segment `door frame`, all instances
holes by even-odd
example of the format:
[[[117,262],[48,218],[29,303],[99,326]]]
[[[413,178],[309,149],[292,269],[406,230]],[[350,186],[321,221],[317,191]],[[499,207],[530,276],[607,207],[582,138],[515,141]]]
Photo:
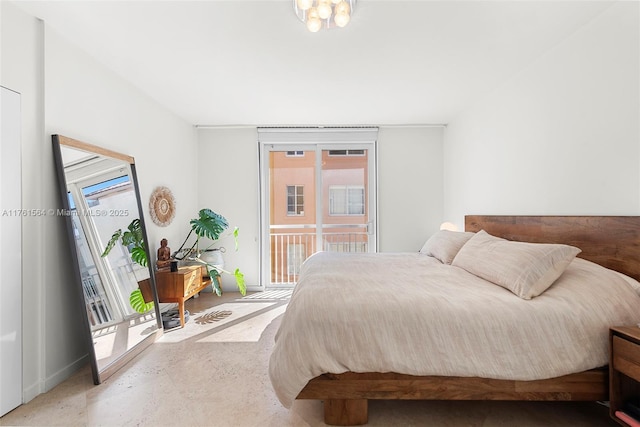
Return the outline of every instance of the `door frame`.
[[[322,187],[321,173],[322,151],[332,149],[363,149],[368,150],[368,183],[367,204],[370,242],[369,240],[369,252],[376,252],[378,227],[377,214],[378,207],[377,196],[377,168],[378,164],[377,147],[377,128],[331,128],[327,129],[307,128],[258,128],[260,196],[260,224],[259,228],[260,274],[260,286],[263,290],[267,288],[272,289],[284,287],[281,285],[271,286],[270,221],[270,207],[269,152],[296,151],[302,150],[309,151],[312,146],[316,154],[315,162],[316,188]],[[316,201],[316,225],[322,222],[322,210],[323,196],[321,191],[315,191]],[[316,226],[316,233],[318,237],[322,234],[322,229]]]
[[[23,372],[24,366],[23,341],[23,276],[22,239],[23,223],[21,149],[22,149],[21,122],[21,94],[6,87],[0,86],[1,133],[2,143],[0,150],[0,208],[4,215],[0,229],[0,305],[0,377],[3,381],[0,385],[0,417],[22,404],[24,400],[24,387]]]

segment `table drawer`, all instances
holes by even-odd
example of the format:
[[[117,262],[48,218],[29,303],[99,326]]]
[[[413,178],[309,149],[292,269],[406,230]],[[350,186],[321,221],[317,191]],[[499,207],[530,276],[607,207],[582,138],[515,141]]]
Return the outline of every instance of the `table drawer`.
[[[162,271],[158,271],[156,275],[156,279],[158,290],[158,294],[161,303],[164,300],[174,300],[177,298],[183,298],[195,292],[202,284],[202,279],[201,268],[198,266],[188,266],[184,267],[180,267],[177,272]]]
[[[201,286],[202,281],[202,277],[200,268],[194,270],[189,274],[184,276],[184,296],[186,296],[194,291]]]
[[[613,346],[613,367],[620,372],[636,380],[640,381],[640,345],[614,335],[612,344]]]

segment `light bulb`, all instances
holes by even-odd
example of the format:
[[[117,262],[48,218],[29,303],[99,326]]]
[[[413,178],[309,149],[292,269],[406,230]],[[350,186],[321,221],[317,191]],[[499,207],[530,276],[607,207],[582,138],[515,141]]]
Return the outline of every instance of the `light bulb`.
[[[329,0],[319,0],[319,2],[317,8],[318,14],[321,19],[328,19],[331,17],[332,13],[332,9]]]
[[[322,23],[317,10],[316,8],[312,8],[308,10],[307,24],[307,28],[312,32],[317,32],[321,29]]]
[[[336,15],[340,14],[344,14],[349,15],[350,13],[350,7],[348,3],[346,1],[342,0],[335,7],[335,13]]]
[[[334,20],[337,26],[340,27],[344,27],[349,23],[350,19],[350,15],[347,13],[336,13]]]
[[[318,18],[309,18],[307,21],[307,27],[310,32],[317,32],[321,29],[322,23],[320,19]]]
[[[296,0],[298,8],[302,10],[307,10],[312,7],[313,3],[313,0]]]

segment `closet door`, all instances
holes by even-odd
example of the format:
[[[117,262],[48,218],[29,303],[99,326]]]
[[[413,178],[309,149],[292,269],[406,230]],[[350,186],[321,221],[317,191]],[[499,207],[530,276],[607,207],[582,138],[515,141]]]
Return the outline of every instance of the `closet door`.
[[[0,127],[1,131],[0,158],[0,417],[22,403],[22,316],[21,247],[21,221],[23,214],[21,210],[21,169],[20,106],[20,94],[0,86]]]

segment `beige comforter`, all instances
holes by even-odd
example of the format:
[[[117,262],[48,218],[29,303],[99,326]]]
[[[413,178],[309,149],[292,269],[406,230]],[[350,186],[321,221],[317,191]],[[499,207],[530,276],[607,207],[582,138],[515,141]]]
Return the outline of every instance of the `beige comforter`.
[[[323,373],[362,372],[393,372],[417,375],[467,376],[502,379],[534,380],[560,376],[606,365],[608,358],[608,326],[640,323],[640,298],[629,282],[616,273],[581,259],[574,260],[564,273],[544,294],[529,301],[521,299],[505,289],[477,277],[457,267],[442,264],[434,258],[421,254],[342,254],[322,252],[311,256],[303,265],[300,277],[282,321],[270,360],[269,373],[276,395],[287,408],[309,380]]]

